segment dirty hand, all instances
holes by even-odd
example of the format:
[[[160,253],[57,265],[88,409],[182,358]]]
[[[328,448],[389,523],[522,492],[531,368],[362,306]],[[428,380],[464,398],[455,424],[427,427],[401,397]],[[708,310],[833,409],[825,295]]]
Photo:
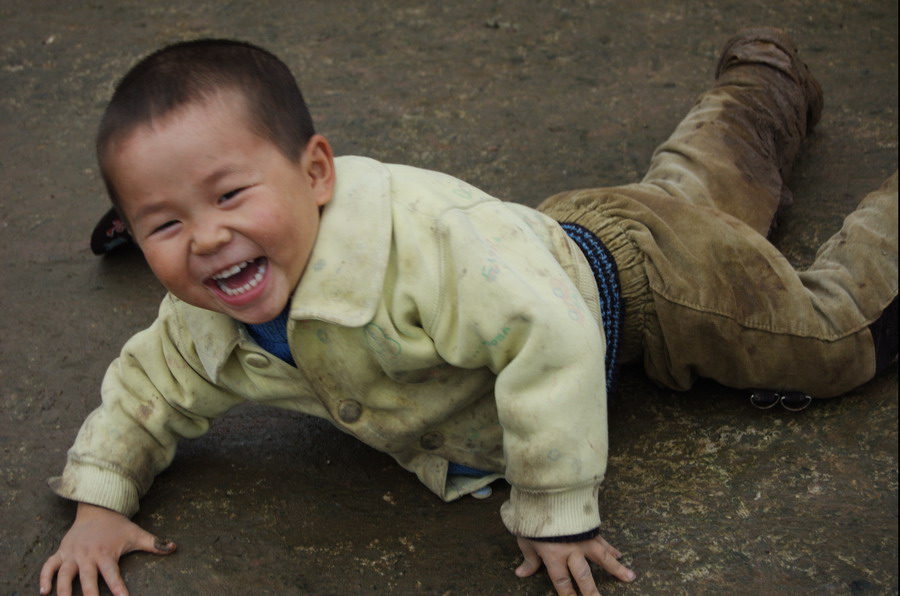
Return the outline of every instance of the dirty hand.
[[[62,596],[71,596],[73,579],[78,575],[84,596],[95,596],[99,595],[98,570],[114,596],[128,596],[128,591],[119,573],[118,560],[122,555],[139,550],[161,555],[168,554],[175,550],[175,544],[158,539],[132,522],[125,516],[111,510],[79,502],[75,521],[63,539],[57,552],[44,563],[40,576],[40,595],[50,594],[54,575],[57,575],[57,595]]]
[[[554,543],[537,541],[519,537],[517,542],[525,560],[515,571],[518,577],[527,577],[532,575],[544,564],[559,596],[576,596],[576,586],[584,596],[599,596],[599,592],[595,583],[588,560],[595,562],[608,572],[624,582],[632,582],[636,575],[617,560],[622,556],[620,552],[598,535],[590,540],[572,543]]]

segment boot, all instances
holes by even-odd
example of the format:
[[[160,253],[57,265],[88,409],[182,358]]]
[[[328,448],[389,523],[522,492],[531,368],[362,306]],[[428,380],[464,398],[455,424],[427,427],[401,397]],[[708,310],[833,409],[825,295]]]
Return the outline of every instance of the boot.
[[[755,28],[742,31],[726,42],[716,69],[716,79],[720,78],[729,68],[739,64],[762,64],[775,68],[789,77],[801,87],[807,103],[806,132],[810,134],[820,119],[824,103],[824,98],[822,88],[805,63],[798,58],[798,50],[789,35],[783,31],[775,28]]]
[[[783,31],[773,28],[755,28],[742,31],[726,42],[716,69],[716,80],[720,80],[729,70],[739,66],[758,65],[774,69],[794,82],[801,91],[806,109],[799,114],[802,120],[796,133],[783,128],[784,137],[780,139],[776,136],[776,151],[782,152],[777,166],[783,182],[787,179],[802,137],[811,132],[820,119],[824,103],[823,91],[805,63],[798,58],[797,49],[791,38]],[[777,228],[779,214],[794,202],[792,194],[786,184],[782,183],[776,212],[767,236]],[[792,93],[786,90],[784,96],[789,102]]]

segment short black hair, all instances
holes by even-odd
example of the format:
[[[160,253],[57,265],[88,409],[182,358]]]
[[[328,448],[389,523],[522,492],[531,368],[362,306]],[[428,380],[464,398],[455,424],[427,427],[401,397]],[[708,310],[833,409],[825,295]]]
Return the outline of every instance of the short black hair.
[[[111,181],[107,151],[115,140],[123,138],[140,126],[149,123],[193,102],[208,100],[223,91],[237,91],[245,100],[248,123],[255,133],[275,144],[283,155],[294,162],[298,159],[315,131],[309,111],[295,78],[288,67],[272,53],[246,42],[223,39],[200,39],[165,46],[138,62],[119,82],[101,120],[96,140],[96,151],[101,173],[111,200],[121,215],[120,199]]]

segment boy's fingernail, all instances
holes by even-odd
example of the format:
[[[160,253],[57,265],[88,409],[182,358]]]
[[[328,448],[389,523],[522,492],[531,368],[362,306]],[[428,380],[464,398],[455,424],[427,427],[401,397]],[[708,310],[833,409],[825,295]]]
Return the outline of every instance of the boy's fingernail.
[[[156,538],[154,543],[154,547],[158,550],[168,552],[174,550],[175,546],[173,542],[166,540]]]
[[[635,578],[636,580],[636,574],[632,571],[628,571],[627,576],[628,581],[633,581]]]

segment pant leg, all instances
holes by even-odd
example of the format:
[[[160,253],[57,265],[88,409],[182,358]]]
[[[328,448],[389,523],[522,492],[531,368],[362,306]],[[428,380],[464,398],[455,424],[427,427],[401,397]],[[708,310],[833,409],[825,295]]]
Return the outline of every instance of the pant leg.
[[[897,174],[867,198],[846,219],[841,230],[823,246],[810,270],[798,273],[772,243],[735,217],[716,210],[696,206],[649,186],[640,184],[614,188],[573,191],[552,196],[538,208],[558,221],[580,224],[593,232],[608,248],[620,266],[620,281],[635,291],[625,294],[625,345],[640,346],[640,358],[647,373],[654,381],[676,390],[688,390],[698,377],[709,378],[731,387],[797,391],[817,397],[831,397],[844,393],[871,379],[876,371],[876,352],[870,327],[897,296],[898,270],[897,247]]]
[[[846,218],[840,231],[821,246],[812,265],[799,275],[802,282],[821,302],[816,306],[824,313],[832,314],[823,308],[830,302],[853,303],[866,321],[875,346],[875,375],[897,358],[898,330],[897,325],[898,263],[898,175],[896,171],[879,189],[867,195],[854,211]],[[832,326],[839,327],[842,322],[833,319]]]
[[[897,175],[865,199],[845,221],[842,230],[822,247],[813,266],[805,272],[795,271],[782,254],[764,238],[784,193],[784,180],[805,132],[817,121],[822,92],[793,55],[784,51],[782,38],[756,42],[765,32],[737,37],[725,47],[716,88],[704,94],[672,136],[654,155],[649,172],[641,183],[617,188],[574,191],[550,197],[539,209],[562,222],[578,223],[597,234],[618,261],[627,260],[633,288],[645,288],[646,296],[631,296],[625,304],[626,331],[639,329],[639,337],[625,343],[640,344],[644,366],[651,378],[672,389],[687,390],[698,377],[710,378],[732,387],[801,391],[821,398],[841,394],[869,380],[876,371],[876,352],[870,328],[897,296]]]
[[[786,34],[774,29],[755,29],[738,34],[726,44],[718,67],[715,85],[702,95],[668,140],[655,151],[643,183],[653,185],[670,195],[691,203],[716,209],[740,219],[762,235],[768,234],[779,206],[790,202],[790,193],[784,182],[807,131],[817,122],[822,106],[821,89],[806,67],[798,58],[792,42]]]

